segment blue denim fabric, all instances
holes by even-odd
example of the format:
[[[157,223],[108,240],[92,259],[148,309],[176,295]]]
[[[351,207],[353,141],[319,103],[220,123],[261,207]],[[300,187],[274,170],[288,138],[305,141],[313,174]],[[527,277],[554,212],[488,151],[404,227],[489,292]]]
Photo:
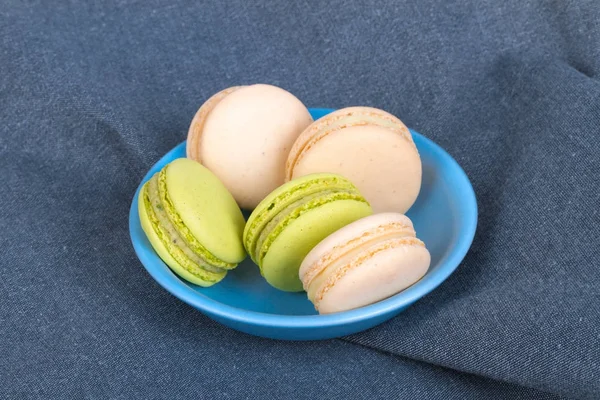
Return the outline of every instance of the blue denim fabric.
[[[151,0],[90,2],[4,1],[0,7],[0,172],[0,399],[84,398],[89,399],[257,399],[302,398],[511,399],[600,398],[600,4],[597,0],[531,1],[460,0],[248,2],[244,0],[177,2]],[[192,115],[208,96],[230,85],[263,82],[283,86],[311,107],[375,106],[388,110],[442,146],[460,162],[473,182],[480,208],[480,223],[473,247],[456,273],[434,292],[390,322],[342,340],[304,343],[279,342],[251,337],[222,327],[165,292],[148,276],[130,247],[127,225],[128,208],[138,182],[151,165],[184,138]]]

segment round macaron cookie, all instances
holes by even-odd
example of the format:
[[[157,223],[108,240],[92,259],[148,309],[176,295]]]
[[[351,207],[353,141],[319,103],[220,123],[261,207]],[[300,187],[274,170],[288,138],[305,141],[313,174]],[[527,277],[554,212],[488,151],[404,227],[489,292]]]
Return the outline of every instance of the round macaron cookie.
[[[153,248],[165,263],[180,277],[194,284],[206,287],[213,285],[223,279],[228,271],[236,267],[246,256],[242,241],[242,237],[245,221],[240,209],[231,195],[214,174],[197,162],[186,158],[181,158],[171,162],[144,184],[139,195],[138,208],[142,227]]]
[[[338,110],[317,120],[304,130],[293,145],[286,162],[286,179],[288,180],[314,173],[326,172],[340,174],[351,180],[370,203],[375,213],[384,212],[392,212],[405,213],[415,201],[420,191],[422,174],[422,166],[419,154],[408,128],[396,117],[382,110],[368,107],[350,107]]]
[[[272,85],[262,84],[246,85],[226,89],[212,96],[197,112],[190,126],[187,139],[187,157],[202,163],[218,177],[232,194],[241,208],[252,209],[268,194],[286,181],[284,175],[286,158],[296,138],[313,120],[308,110],[300,100],[286,90]]]
[[[414,284],[424,276],[430,266],[430,254],[422,241],[417,238],[411,220],[404,215],[397,213],[380,213],[360,219],[331,234],[312,249],[304,259],[299,270],[299,276],[310,300],[321,315],[353,309],[374,303],[396,294]]]
[[[356,220],[372,214],[371,207],[353,184],[343,177],[333,174],[313,174],[289,182],[281,186],[271,193],[258,205],[249,218],[243,236],[244,245],[249,255],[260,268],[261,273],[269,284],[281,290],[293,292],[302,291],[302,284],[299,278],[298,271],[302,261],[312,248],[331,233]]]

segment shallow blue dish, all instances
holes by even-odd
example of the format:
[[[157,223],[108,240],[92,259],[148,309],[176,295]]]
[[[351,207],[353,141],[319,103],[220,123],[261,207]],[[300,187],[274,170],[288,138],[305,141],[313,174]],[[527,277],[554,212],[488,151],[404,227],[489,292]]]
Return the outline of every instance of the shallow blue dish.
[[[137,198],[141,186],[165,165],[175,159],[185,157],[185,142],[174,148],[153,166],[138,187],[130,209],[129,227],[133,246],[141,262],[153,278],[170,293],[217,321],[236,330],[263,337],[291,340],[312,340],[333,338],[358,332],[375,326],[393,317],[433,290],[455,270],[466,254],[473,240],[477,223],[477,207],[475,195],[467,176],[454,159],[435,143],[416,132],[411,131],[423,163],[423,179],[421,191],[417,200],[407,214],[413,221],[418,237],[424,241],[431,254],[431,265],[427,274],[418,282],[401,293],[372,305],[349,311],[327,315],[318,315],[304,293],[286,293],[270,287],[260,275],[258,268],[248,258],[218,284],[208,288],[199,287],[179,279],[154,252],[141,227],[137,207]],[[313,118],[317,119],[333,111],[329,109],[310,109]]]

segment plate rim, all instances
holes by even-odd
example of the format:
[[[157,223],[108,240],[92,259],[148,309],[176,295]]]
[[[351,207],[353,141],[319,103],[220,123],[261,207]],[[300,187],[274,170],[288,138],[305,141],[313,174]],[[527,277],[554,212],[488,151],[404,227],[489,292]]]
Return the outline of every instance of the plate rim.
[[[176,152],[186,145],[185,139],[161,157],[147,172],[137,187],[131,203],[129,215],[129,234],[135,253],[146,270],[159,285],[179,299],[212,317],[255,326],[275,328],[328,328],[368,320],[389,314],[403,309],[432,292],[456,270],[470,249],[476,233],[478,218],[478,207],[475,193],[467,174],[452,156],[436,143],[413,129],[409,129],[416,142],[423,142],[435,153],[435,157],[442,160],[442,164],[453,166],[455,173],[451,175],[460,181],[465,190],[461,191],[460,200],[469,203],[464,207],[471,212],[462,217],[466,230],[458,236],[457,243],[435,274],[427,276],[402,292],[373,304],[355,309],[332,314],[320,315],[288,315],[267,313],[239,308],[219,302],[194,290],[174,274],[152,249],[148,249],[142,244],[143,240],[136,240],[135,224],[139,222],[137,203],[140,189],[147,180]],[[309,108],[310,114],[322,116],[335,110],[327,108]],[[164,268],[153,268],[150,264],[160,263]]]

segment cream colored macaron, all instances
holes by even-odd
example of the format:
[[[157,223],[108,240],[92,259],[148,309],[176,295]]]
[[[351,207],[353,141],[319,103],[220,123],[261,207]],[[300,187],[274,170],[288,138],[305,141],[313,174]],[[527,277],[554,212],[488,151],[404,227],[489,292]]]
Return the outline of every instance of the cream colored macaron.
[[[294,142],[302,131],[313,122],[311,115],[302,102],[288,91],[272,85],[262,84],[232,87],[214,95],[201,106],[190,125],[187,141],[187,157],[195,160],[201,163],[216,175],[233,195],[240,207],[252,210],[265,196],[284,183],[286,158]]]
[[[338,110],[314,122],[299,136],[291,150],[286,163],[286,180],[314,173],[325,172],[340,174],[352,181],[373,207],[374,212],[394,212],[405,213],[415,201],[420,191],[422,175],[421,159],[407,127],[396,117],[382,110],[368,107],[351,107]]]
[[[328,236],[310,251],[301,264],[299,271],[299,276],[310,300],[320,314],[326,314],[354,309],[374,303],[394,295],[414,284],[424,276],[430,265],[430,254],[422,241],[418,239],[411,220],[403,214],[395,213],[381,213],[366,217],[349,224]]]

